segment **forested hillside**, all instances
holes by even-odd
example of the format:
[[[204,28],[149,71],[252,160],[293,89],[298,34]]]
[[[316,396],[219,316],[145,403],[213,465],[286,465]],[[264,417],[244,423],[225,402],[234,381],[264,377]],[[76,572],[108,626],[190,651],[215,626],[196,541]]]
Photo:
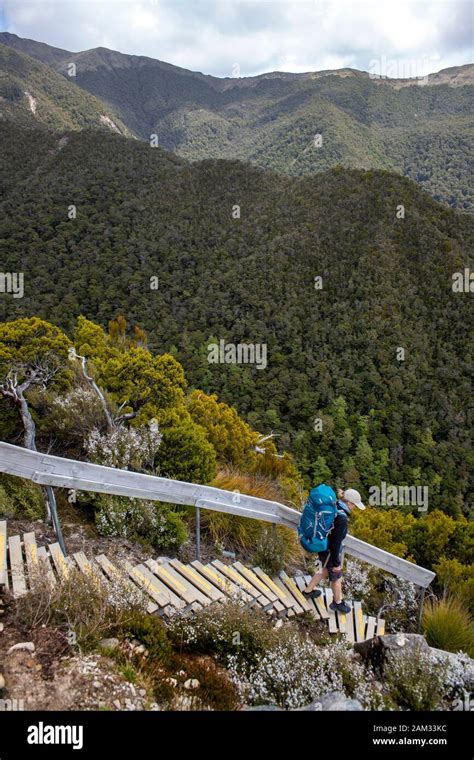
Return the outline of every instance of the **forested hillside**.
[[[103,324],[120,313],[147,332],[150,349],[162,353],[168,350],[180,360],[193,387],[216,392],[261,432],[276,431],[278,445],[293,451],[307,479],[327,479],[366,486],[381,481],[430,486],[430,503],[453,515],[467,509],[472,491],[469,431],[472,427],[472,355],[473,318],[469,292],[453,292],[453,273],[473,267],[474,224],[470,217],[444,208],[408,180],[386,172],[335,169],[306,178],[282,177],[236,161],[207,161],[191,164],[159,149],[118,136],[88,131],[57,135],[36,130],[29,132],[2,123],[1,254],[6,271],[24,272],[24,298],[1,297],[1,321],[37,314],[71,332],[80,313]],[[267,367],[208,363],[208,344],[221,341],[267,345]]]
[[[257,165],[290,175],[307,175],[339,165],[351,168],[391,170],[415,180],[437,200],[465,211],[473,211],[474,201],[470,180],[474,169],[469,131],[473,125],[474,66],[468,65],[445,70],[421,80],[373,79],[366,73],[349,69],[301,74],[274,72],[254,77],[212,77],[142,56],[132,56],[101,48],[74,53],[4,33],[0,38],[5,44],[46,64],[51,76],[72,82],[67,70],[71,63],[76,65],[75,87],[94,95],[136,136],[148,141],[155,133],[161,146],[191,160],[223,158],[249,160]],[[315,143],[315,135],[320,135],[323,141]]]
[[[71,77],[64,77],[49,67],[0,43],[0,118],[24,127],[45,127],[52,130],[93,128],[116,132],[130,137],[133,135],[111,108],[79,87]]]

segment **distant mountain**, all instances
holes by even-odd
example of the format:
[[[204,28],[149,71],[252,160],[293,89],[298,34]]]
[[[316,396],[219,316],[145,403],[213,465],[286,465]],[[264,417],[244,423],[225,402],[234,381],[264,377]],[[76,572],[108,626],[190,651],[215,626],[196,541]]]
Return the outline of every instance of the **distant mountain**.
[[[414,179],[436,199],[465,211],[474,211],[472,140],[474,89],[474,65],[450,68],[428,76],[423,80],[371,78],[367,73],[349,69],[299,74],[276,72],[248,78],[219,78],[190,71],[146,57],[128,55],[102,48],[74,53],[5,33],[0,35],[3,43],[43,62],[67,78],[68,64],[75,63],[77,71],[76,82],[79,87],[103,101],[136,137],[148,140],[152,134],[157,134],[161,146],[191,160],[210,158],[242,159],[290,175],[303,175],[326,170],[336,165],[357,168],[388,169]]]
[[[0,111],[1,117],[25,127],[42,127],[55,130],[93,128],[101,128],[128,136],[132,136],[131,132],[116,115],[113,110],[95,97],[86,92],[75,83],[44,64],[23,53],[0,43]]]
[[[454,512],[474,493],[469,456],[469,437],[472,430],[473,312],[470,292],[453,292],[453,273],[474,269],[474,219],[437,204],[414,183],[393,173],[336,168],[310,177],[285,177],[241,162],[216,160],[192,163],[140,141],[91,130],[61,134],[26,130],[0,122],[0,159],[4,168],[0,181],[0,258],[7,272],[24,272],[24,296],[19,299],[5,293],[0,300],[0,320],[36,314],[71,330],[79,313],[104,324],[118,313],[146,329],[152,350],[171,351],[182,361],[192,385],[214,393],[235,406],[257,429],[278,431],[280,445],[293,450],[303,471],[311,478],[353,482],[422,483],[430,487],[430,505]],[[265,345],[265,365],[208,362],[210,343]],[[315,418],[324,420],[324,434],[315,429]],[[76,206],[76,219],[68,218],[69,204]],[[405,207],[405,218],[396,217],[399,203]]]

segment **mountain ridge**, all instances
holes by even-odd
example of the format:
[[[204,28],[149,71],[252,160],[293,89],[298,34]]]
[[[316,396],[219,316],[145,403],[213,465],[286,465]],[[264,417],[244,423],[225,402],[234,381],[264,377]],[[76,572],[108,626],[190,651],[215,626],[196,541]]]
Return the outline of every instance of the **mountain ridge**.
[[[474,66],[454,67],[433,75],[431,81],[373,79],[369,74],[347,69],[336,72],[297,74],[272,72],[255,77],[221,79],[142,56],[131,56],[103,48],[74,53],[4,34],[3,39],[12,47],[48,61],[52,72],[71,83],[67,64],[76,63],[75,85],[104,103],[104,108],[134,136],[142,140],[158,139],[160,146],[189,160],[218,159],[238,159],[291,176],[311,175],[338,165],[354,168],[395,171],[416,181],[437,200],[466,212],[474,211],[474,192],[470,178],[474,171],[471,134],[474,123]]]

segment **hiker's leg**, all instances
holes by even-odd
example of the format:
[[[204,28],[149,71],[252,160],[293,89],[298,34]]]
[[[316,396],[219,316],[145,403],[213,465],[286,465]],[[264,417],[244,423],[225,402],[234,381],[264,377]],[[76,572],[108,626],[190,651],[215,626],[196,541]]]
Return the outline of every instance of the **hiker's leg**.
[[[328,577],[328,572],[326,568],[324,568],[320,571],[319,571],[313,576],[305,589],[306,592],[311,592],[320,582],[324,578]]]
[[[342,566],[332,567],[329,571],[329,575],[331,587],[333,595],[333,599],[336,603],[340,603],[342,600]]]

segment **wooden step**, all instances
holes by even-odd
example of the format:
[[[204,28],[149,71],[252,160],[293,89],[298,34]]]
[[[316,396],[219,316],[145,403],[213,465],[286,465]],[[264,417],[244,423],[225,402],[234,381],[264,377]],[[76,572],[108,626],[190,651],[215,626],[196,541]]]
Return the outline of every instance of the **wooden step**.
[[[226,598],[224,593],[209,581],[193,567],[189,565],[185,565],[173,557],[169,563],[173,568],[191,583],[211,600],[214,601],[220,601]]]
[[[7,560],[7,522],[4,520],[0,522],[0,586],[9,587],[8,575]]]
[[[326,607],[325,601],[325,597],[326,596],[322,595],[315,600],[315,605],[322,619],[329,620],[329,613]],[[308,585],[311,579],[311,575],[306,575],[305,580]]]
[[[34,582],[35,577],[39,577],[40,569],[35,533],[33,532],[24,533],[23,539],[28,575],[29,578],[30,588]]]
[[[294,581],[301,592],[306,588],[307,584],[302,576],[295,576]],[[311,604],[312,604],[316,614],[318,620],[322,619],[316,604],[316,599],[310,599],[312,598],[306,600]]]
[[[313,617],[317,617],[317,613],[311,601],[306,599],[298,588],[294,580],[287,575],[285,571],[281,571],[279,576],[283,584],[297,601],[299,605],[305,612],[309,612]]]
[[[51,558],[47,551],[45,546],[40,546],[42,547],[38,547],[37,551],[40,567],[44,573],[50,585],[52,586],[56,585],[57,582],[52,563]]]
[[[356,642],[360,642],[365,640],[365,628],[363,618],[362,610],[360,601],[354,601],[353,604],[355,627],[355,632]]]
[[[271,601],[258,590],[242,575],[232,566],[226,565],[219,560],[215,560],[211,563],[216,569],[231,580],[238,586],[245,590],[245,592],[251,596],[260,606],[265,607],[271,606]]]
[[[143,590],[157,603],[159,607],[166,607],[171,604],[178,609],[184,609],[185,603],[175,595],[163,584],[159,580],[144,564],[138,564],[133,566],[128,561],[124,561],[123,566],[131,577],[139,587]]]
[[[250,568],[245,567],[242,563],[237,561],[233,563],[232,567],[244,577],[248,581],[249,581],[260,594],[271,602],[276,602],[279,598],[278,594],[271,590],[268,585],[263,582]]]
[[[69,575],[71,567],[71,563],[69,559],[65,557],[60,547],[59,543],[56,542],[49,545],[48,548],[51,557],[53,561],[54,566],[60,578],[66,579]]]
[[[245,602],[250,602],[254,600],[250,595],[241,588],[240,588],[227,577],[221,573],[212,565],[204,565],[195,559],[191,564],[195,569],[211,582],[227,596]]]
[[[294,598],[291,595],[284,587],[278,586],[276,582],[266,573],[260,567],[254,567],[253,571],[265,584],[274,594],[276,594],[279,600],[287,610],[292,609],[294,610],[295,602]]]
[[[27,589],[21,542],[20,535],[10,536],[8,540],[10,569],[11,583],[14,597],[17,598],[27,593]]]
[[[188,581],[182,576],[172,567],[168,563],[160,564],[152,559],[148,559],[145,564],[150,568],[154,575],[158,577],[168,588],[188,605],[197,602],[202,605],[207,605],[210,600]]]
[[[365,633],[365,639],[371,639],[373,638],[375,634],[375,630],[377,621],[376,621],[375,617],[369,616],[368,616],[366,632]]]
[[[113,584],[124,584],[131,592],[136,593],[138,589],[143,592],[143,589],[130,581],[125,572],[115,566],[106,555],[100,554],[95,557],[95,560],[106,576]],[[159,607],[157,603],[147,598],[146,610],[151,614],[157,611]]]

